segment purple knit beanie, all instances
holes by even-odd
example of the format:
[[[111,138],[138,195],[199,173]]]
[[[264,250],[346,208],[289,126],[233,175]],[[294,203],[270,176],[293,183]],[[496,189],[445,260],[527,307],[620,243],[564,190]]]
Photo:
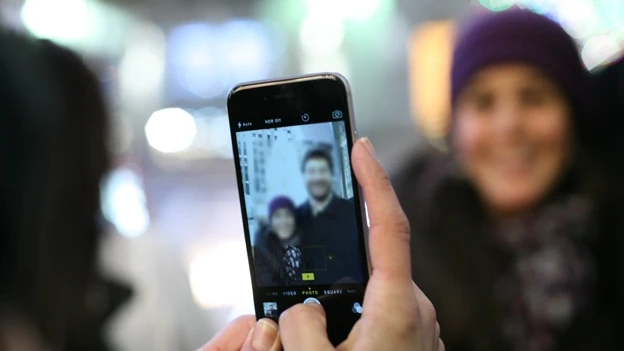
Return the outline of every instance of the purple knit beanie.
[[[285,196],[279,196],[277,197],[276,197],[272,200],[271,201],[269,205],[269,219],[272,218],[273,214],[278,210],[284,208],[290,210],[294,215],[295,211],[295,205],[293,201],[289,198]]]
[[[454,107],[459,94],[477,72],[486,67],[501,63],[526,63],[539,68],[562,88],[573,108],[578,128],[586,122],[592,112],[593,101],[590,75],[582,62],[575,42],[560,25],[546,17],[527,10],[512,9],[502,12],[485,14],[475,18],[460,31],[454,52],[451,77],[452,82],[452,103]]]

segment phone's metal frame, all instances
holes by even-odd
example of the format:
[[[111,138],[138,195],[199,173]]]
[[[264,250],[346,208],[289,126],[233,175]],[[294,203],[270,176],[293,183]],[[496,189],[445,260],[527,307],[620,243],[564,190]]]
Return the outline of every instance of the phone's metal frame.
[[[322,72],[320,73],[308,74],[282,78],[254,81],[247,82],[239,84],[230,90],[227,100],[230,100],[231,96],[237,92],[257,88],[286,84],[297,83],[326,79],[336,80],[340,80],[345,87],[347,95],[347,102],[349,113],[350,134],[354,145],[358,138],[353,105],[352,92],[350,85],[345,77],[339,73],[331,72]],[[369,245],[369,233],[368,218],[366,208],[366,201],[358,180],[358,192],[360,199],[360,209],[365,247],[365,253],[369,280],[372,272]],[[351,175],[355,178],[355,173]]]

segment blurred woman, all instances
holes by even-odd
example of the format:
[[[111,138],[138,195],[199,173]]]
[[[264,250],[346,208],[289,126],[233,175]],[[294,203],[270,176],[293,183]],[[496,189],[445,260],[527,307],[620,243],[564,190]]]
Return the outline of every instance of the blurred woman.
[[[624,325],[624,286],[621,277],[624,272],[621,200],[611,186],[612,180],[597,146],[601,144],[598,136],[603,125],[594,109],[589,73],[584,68],[574,42],[558,24],[532,12],[514,9],[480,16],[467,24],[459,34],[452,67],[452,118],[449,136],[449,154],[431,153],[413,162],[394,179],[398,194],[412,224],[412,265],[414,279],[436,306],[447,350],[611,350],[624,348],[618,326]]]
[[[273,199],[269,205],[269,225],[260,232],[254,256],[255,271],[258,286],[275,286],[295,284],[300,278],[303,262],[300,247],[300,233],[297,227],[295,212],[296,208],[294,203],[289,197],[281,196]]]
[[[97,274],[96,263],[97,244],[100,238],[99,217],[99,180],[110,164],[106,150],[107,116],[97,80],[76,55],[49,42],[30,39],[0,29],[0,101],[0,258],[0,350],[101,350],[106,349],[101,333],[104,322],[127,295],[126,290],[106,282]]]

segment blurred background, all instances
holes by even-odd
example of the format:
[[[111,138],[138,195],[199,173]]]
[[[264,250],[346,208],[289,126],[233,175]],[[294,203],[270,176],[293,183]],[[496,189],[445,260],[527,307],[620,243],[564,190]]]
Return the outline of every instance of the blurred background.
[[[456,24],[474,11],[500,11],[517,4],[548,15],[559,22],[578,40],[579,50],[588,69],[595,70],[621,56],[624,45],[624,0],[170,0],[0,0],[0,21],[13,28],[65,45],[79,52],[99,76],[114,117],[114,129],[110,145],[116,156],[115,166],[102,186],[104,215],[113,225],[101,253],[102,269],[108,274],[133,286],[134,296],[108,325],[107,336],[117,350],[192,350],[208,340],[220,328],[235,316],[254,312],[225,106],[228,90],[238,82],[322,71],[336,71],[345,75],[352,84],[359,134],[373,140],[382,161],[391,171],[400,166],[405,157],[440,139],[445,132],[448,115],[449,66]]]

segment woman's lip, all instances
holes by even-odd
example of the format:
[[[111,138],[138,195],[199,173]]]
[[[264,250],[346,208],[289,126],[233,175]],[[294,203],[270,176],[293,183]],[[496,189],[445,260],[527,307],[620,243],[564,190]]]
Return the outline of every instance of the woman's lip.
[[[512,161],[507,160],[495,162],[495,166],[497,170],[501,171],[502,173],[511,174],[516,174],[525,173],[530,170],[532,164],[531,160],[527,159],[520,160],[516,160]]]

